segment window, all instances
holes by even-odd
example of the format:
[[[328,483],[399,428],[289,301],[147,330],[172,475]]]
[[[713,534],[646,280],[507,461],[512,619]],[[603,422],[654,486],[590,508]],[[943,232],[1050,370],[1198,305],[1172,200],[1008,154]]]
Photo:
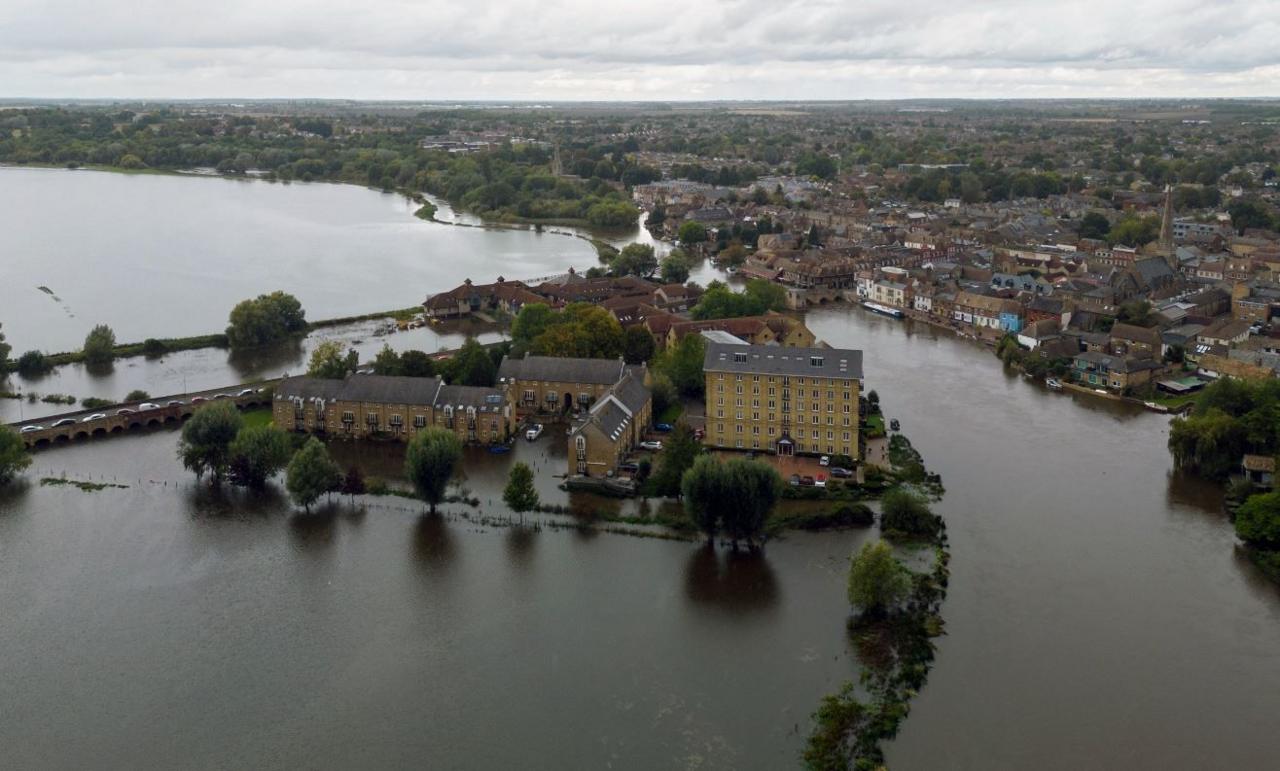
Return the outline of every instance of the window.
[[[533,404],[536,400],[535,395],[535,391],[531,389],[527,389],[523,391],[523,401],[527,404]]]
[[[741,434],[744,433],[744,427],[740,424],[739,424],[735,426],[735,433]]]
[[[389,424],[394,427],[403,427],[403,416],[398,414],[394,414],[389,417]]]
[[[820,420],[819,416],[815,414],[815,415],[812,416],[812,424],[816,425],[819,424]]]
[[[740,395],[744,393],[742,385],[737,385],[736,388],[735,392]]]
[[[371,427],[377,427],[379,423],[379,417],[377,413],[370,412],[366,414],[366,423]]]
[[[747,356],[745,353],[735,352],[734,355],[734,363],[745,363],[747,360]]]
[[[420,429],[426,426],[427,419],[425,415],[415,415],[413,422],[414,427]]]
[[[737,412],[736,413],[736,420],[740,420],[739,421],[743,420],[743,412],[739,411]]]
[[[760,419],[760,413],[757,411],[752,413],[752,420],[757,421],[761,420]]]
[[[342,422],[347,423],[354,423],[354,411],[344,411],[342,414]]]
[[[752,429],[752,434],[755,435],[759,435],[760,433],[760,427],[758,426],[753,426]]]
[[[723,409],[717,409],[716,412],[716,417],[721,418],[723,418],[724,414],[724,413]]]
[[[850,432],[847,431],[843,432],[842,437],[843,441],[847,442],[851,440]]]

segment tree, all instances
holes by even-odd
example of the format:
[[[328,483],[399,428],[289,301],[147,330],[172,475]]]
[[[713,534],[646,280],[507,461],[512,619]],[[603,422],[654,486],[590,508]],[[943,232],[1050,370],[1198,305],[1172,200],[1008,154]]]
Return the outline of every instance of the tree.
[[[349,371],[348,360],[339,341],[327,340],[318,344],[310,355],[307,374],[313,377],[328,379],[343,379]]]
[[[342,477],[341,471],[337,464],[332,460],[324,443],[312,435],[294,455],[288,464],[286,472],[286,488],[296,504],[303,506],[308,514],[311,506],[323,494],[333,491],[341,483]]]
[[[645,278],[653,274],[658,265],[653,246],[639,243],[632,243],[623,248],[619,254],[611,263],[612,272],[617,276],[632,275]]]
[[[722,530],[732,539],[735,549],[739,540],[745,540],[750,544],[762,534],[767,517],[781,495],[783,483],[775,470],[763,462],[737,458],[722,464],[712,456],[700,454],[682,477],[681,486],[686,511],[701,530],[712,540],[716,532]]]
[[[17,432],[5,425],[0,424],[0,487],[10,483],[16,475],[30,465],[31,459],[25,448],[21,438]]]
[[[410,377],[432,377],[436,375],[436,365],[429,355],[419,350],[407,350],[400,355],[401,374]]]
[[[667,377],[680,394],[693,397],[702,395],[705,387],[705,378],[703,367],[705,352],[705,339],[699,334],[687,334],[675,345],[662,352],[655,360],[654,369]]]
[[[145,401],[151,398],[149,393],[147,391],[139,389],[134,389],[127,394],[124,401],[127,402],[140,402]]]
[[[28,350],[21,355],[16,361],[16,368],[18,372],[24,375],[39,375],[47,372],[52,368],[47,359],[44,353],[38,350]]]
[[[623,355],[625,340],[622,327],[616,318],[603,308],[587,303],[572,303],[554,317],[551,324],[533,340],[530,349],[533,354],[560,357],[597,358],[613,359]]]
[[[734,458],[723,465],[722,518],[724,530],[730,537],[736,550],[738,540],[745,540],[750,547],[762,535],[769,514],[782,494],[783,484],[781,477],[775,469],[762,461]]]
[[[218,401],[197,409],[191,419],[183,426],[178,447],[178,455],[186,469],[193,471],[198,479],[208,472],[214,485],[218,484],[227,470],[230,459],[230,447],[243,425],[243,418],[230,401]]]
[[[872,617],[881,616],[894,609],[909,595],[911,584],[910,571],[897,560],[888,544],[883,541],[866,543],[852,559],[848,576],[848,600],[860,609],[864,615]]]
[[[388,345],[385,343],[383,347],[375,357],[372,364],[374,373],[380,375],[403,375],[403,367],[401,356]]]
[[[6,341],[3,331],[0,331],[0,374],[4,373],[8,367],[8,361],[12,348]]]
[[[508,482],[503,493],[503,500],[511,510],[521,515],[522,522],[524,512],[533,510],[539,505],[539,496],[534,486],[534,476],[531,468],[523,462],[517,462],[513,466],[509,474]]]
[[[660,277],[663,283],[672,284],[682,284],[688,281],[691,271],[691,263],[687,256],[682,250],[676,249],[662,259],[660,269]]]
[[[786,291],[781,285],[762,279],[751,279],[747,283],[742,293],[736,293],[725,284],[714,281],[691,312],[693,318],[699,320],[730,318],[759,315],[771,310],[783,310],[786,306]]]
[[[1160,218],[1156,216],[1139,217],[1135,215],[1127,215],[1119,220],[1110,228],[1107,239],[1108,243],[1112,245],[1122,244],[1136,247],[1144,245],[1154,240],[1158,237],[1160,229]]]
[[[1153,322],[1152,315],[1152,307],[1150,302],[1140,299],[1127,302],[1122,304],[1117,316],[1118,321],[1144,327],[1151,326]]]
[[[258,489],[264,488],[267,480],[284,469],[289,462],[292,448],[289,437],[282,429],[272,425],[241,428],[229,448],[230,459],[229,463],[230,479],[233,484]]]
[[[680,422],[674,429],[668,438],[661,453],[658,468],[653,477],[653,489],[656,495],[663,497],[680,497],[682,493],[681,485],[685,472],[691,468],[702,452],[702,446],[695,437],[693,431],[686,425]]]
[[[443,498],[448,483],[462,454],[461,442],[453,432],[442,428],[429,428],[415,435],[408,444],[405,461],[405,475],[413,484],[418,495],[429,504],[432,514]]]
[[[513,321],[511,332],[513,340],[527,344],[531,342],[547,330],[557,320],[557,314],[547,305],[543,303],[529,303],[523,305]]]
[[[719,527],[721,510],[718,504],[718,496],[722,490],[720,464],[714,457],[701,454],[684,474],[681,480],[681,492],[685,511],[694,523],[707,537],[708,544],[713,542]]]
[[[655,344],[652,336],[643,325],[633,325],[625,330],[623,356],[627,364],[639,364],[647,361],[653,356],[655,349]]]
[[[296,297],[281,290],[240,302],[230,311],[229,324],[226,333],[231,348],[248,348],[269,344],[306,331],[305,313]]]
[[[1235,517],[1235,528],[1238,538],[1253,547],[1269,550],[1280,550],[1280,491],[1263,494],[1252,495],[1237,509]]]
[[[677,237],[682,244],[698,244],[707,241],[708,236],[706,228],[700,223],[693,221],[685,221],[679,228]]]
[[[1246,230],[1252,228],[1273,229],[1275,224],[1270,214],[1262,203],[1256,200],[1248,199],[1238,199],[1228,204],[1227,210],[1231,218],[1232,225],[1239,235],[1243,235]]]
[[[882,500],[881,531],[900,533],[909,537],[930,538],[936,536],[939,526],[938,518],[930,510],[926,502],[920,496],[901,488],[896,488],[886,493]]]
[[[1097,212],[1087,212],[1081,220],[1079,231],[1080,237],[1101,240],[1106,239],[1111,227],[1110,222],[1105,215]]]
[[[116,343],[115,334],[109,326],[100,324],[94,327],[86,337],[83,346],[83,352],[84,360],[91,364],[104,364],[114,360],[114,350]]]
[[[496,377],[496,367],[487,350],[475,338],[468,338],[464,343],[454,358],[453,365],[453,383],[470,386],[492,387]]]
[[[363,473],[361,469],[358,465],[352,465],[349,468],[340,486],[340,492],[353,497],[357,495],[363,495],[366,491],[366,485]]]

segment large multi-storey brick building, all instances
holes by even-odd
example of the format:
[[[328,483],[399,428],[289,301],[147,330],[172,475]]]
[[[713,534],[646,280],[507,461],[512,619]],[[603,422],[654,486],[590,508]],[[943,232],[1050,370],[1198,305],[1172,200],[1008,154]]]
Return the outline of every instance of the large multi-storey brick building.
[[[422,378],[353,374],[342,380],[323,379],[304,376],[287,378],[276,386],[273,404],[273,418],[276,425],[289,430],[342,438],[390,438],[405,441],[430,425],[452,430],[464,443],[494,443],[506,440],[515,429],[514,415],[502,392],[491,388],[446,385],[438,378]]]
[[[527,355],[521,358],[506,357],[500,365],[497,374],[499,387],[504,388],[513,412],[521,417],[537,413],[552,414],[586,410],[627,374],[634,371],[643,383],[646,378],[644,365],[631,366],[618,359],[565,358]]]
[[[862,351],[824,348],[788,348],[708,342],[704,362],[706,413],[706,443],[713,447],[770,451],[780,455],[809,454],[843,454],[859,458],[858,422],[862,372]]]

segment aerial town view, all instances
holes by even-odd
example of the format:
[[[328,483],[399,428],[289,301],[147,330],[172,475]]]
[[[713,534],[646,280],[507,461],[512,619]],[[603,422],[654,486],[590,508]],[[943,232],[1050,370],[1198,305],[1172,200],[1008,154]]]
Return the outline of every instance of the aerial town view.
[[[601,9],[578,2],[266,7],[233,0],[216,15],[179,2],[142,21],[122,2],[21,8],[0,1],[0,683],[0,744],[12,769],[1270,769],[1280,751],[1280,488],[1280,73],[1274,4],[1057,5],[1021,0],[1001,7],[711,3]]]

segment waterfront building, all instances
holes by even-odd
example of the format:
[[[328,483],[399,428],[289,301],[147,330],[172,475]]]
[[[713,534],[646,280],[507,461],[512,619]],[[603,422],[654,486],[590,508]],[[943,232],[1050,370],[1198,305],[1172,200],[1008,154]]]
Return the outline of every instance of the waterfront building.
[[[352,374],[341,380],[303,376],[286,378],[276,386],[273,401],[273,421],[286,430],[350,439],[393,439],[406,441],[429,426],[438,426],[454,431],[464,443],[492,443],[505,441],[515,429],[513,413],[500,389],[445,385],[441,379],[361,374]]]
[[[858,418],[862,376],[862,351],[826,348],[786,348],[758,345],[736,345],[708,342],[704,359],[706,430],[705,442],[711,447],[768,451],[781,455],[837,453],[859,458]]]
[[[506,357],[500,365],[497,374],[499,387],[505,390],[511,411],[519,417],[535,414],[563,414],[574,410],[586,411],[629,373],[634,372],[642,383],[647,382],[647,368],[643,365],[627,365],[620,359],[567,358],[527,355],[520,358]]]
[[[619,382],[606,391],[570,429],[568,453],[568,474],[591,477],[610,477],[616,475],[618,466],[642,439],[652,420],[652,403],[651,394],[639,375],[628,372]]]

